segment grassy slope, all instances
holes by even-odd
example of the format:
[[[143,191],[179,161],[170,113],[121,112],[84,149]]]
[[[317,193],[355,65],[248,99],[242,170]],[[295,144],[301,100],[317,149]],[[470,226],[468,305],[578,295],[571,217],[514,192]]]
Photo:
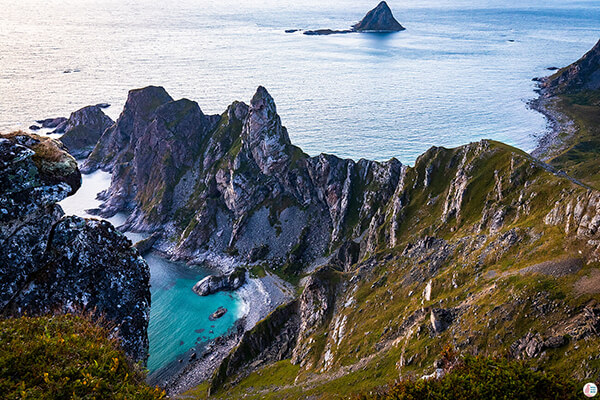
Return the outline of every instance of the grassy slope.
[[[550,164],[565,171],[570,175],[595,188],[600,188],[600,163],[598,159],[600,155],[600,91],[586,91],[581,93],[560,95],[555,107],[575,123],[576,132],[573,136],[564,138],[567,148],[549,161]]]
[[[118,346],[115,339],[107,339],[108,331],[86,318],[72,315],[12,318],[0,320],[0,391],[2,398],[11,399],[145,399],[164,399],[164,392],[157,388],[151,388],[144,383],[144,374],[137,365],[132,365]]]
[[[400,239],[396,248],[386,248],[384,231],[389,229],[389,220],[381,229],[381,239],[376,256],[362,262],[362,266],[374,265],[357,286],[354,295],[356,306],[341,307],[350,295],[338,299],[337,317],[347,317],[346,334],[340,344],[332,346],[333,364],[325,368],[321,349],[321,361],[313,369],[303,370],[285,360],[257,371],[236,386],[217,394],[215,398],[301,398],[311,394],[323,399],[339,398],[385,385],[401,376],[419,376],[433,371],[433,363],[446,345],[453,345],[462,352],[494,356],[507,354],[511,344],[530,331],[550,335],[550,328],[567,318],[570,310],[580,309],[591,299],[600,300],[598,290],[582,294],[575,284],[593,275],[600,265],[593,261],[576,273],[562,277],[537,274],[518,274],[519,269],[541,262],[569,257],[585,257],[587,249],[583,240],[566,235],[562,229],[544,224],[543,220],[556,201],[583,196],[585,189],[547,172],[522,152],[500,143],[491,142],[483,154],[473,145],[467,153],[467,163],[470,167],[470,178],[460,216],[445,222],[440,218],[449,182],[456,172],[457,164],[452,158],[461,159],[460,149],[431,151],[417,161],[415,168],[409,171],[409,203],[405,208],[399,233]],[[600,361],[594,351],[600,344],[600,340],[594,338],[584,342],[570,343],[533,360],[533,364],[583,379],[600,371]],[[406,246],[429,234],[443,239],[452,247],[449,256],[435,272],[427,271],[433,260],[426,257],[420,260],[401,255]],[[458,307],[465,310],[451,328],[437,336],[430,335],[428,310],[432,307],[449,308]],[[507,207],[506,225],[499,232],[492,234],[485,228],[479,233],[478,226],[485,208]],[[519,241],[510,247],[498,239],[511,230],[519,234]],[[442,166],[432,174],[430,186],[422,184],[426,167],[432,163]],[[495,172],[500,176],[503,186],[503,199],[499,201],[492,198],[495,191]],[[423,308],[427,311],[407,330],[403,331],[403,322]],[[432,300],[424,301],[421,294],[428,279],[432,279]],[[193,398],[205,398],[205,387],[201,386],[187,395]],[[331,341],[320,329],[312,338],[318,343]],[[347,281],[354,275],[352,271],[342,274]],[[540,304],[550,304],[542,313],[538,309]]]

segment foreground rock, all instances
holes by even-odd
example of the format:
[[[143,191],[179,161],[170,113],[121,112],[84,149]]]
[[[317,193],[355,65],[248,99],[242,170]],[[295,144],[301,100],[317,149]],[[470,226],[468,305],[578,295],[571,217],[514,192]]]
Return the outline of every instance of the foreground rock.
[[[145,262],[131,246],[131,242],[106,221],[88,220],[77,217],[64,217],[58,202],[76,191],[81,186],[81,176],[75,160],[65,150],[60,142],[34,135],[16,133],[0,137],[0,313],[8,315],[87,311],[102,317],[116,326],[115,334],[120,338],[122,347],[133,360],[145,362],[148,348],[147,329],[150,302],[149,281],[149,269]]]
[[[197,294],[201,296],[205,296],[216,293],[220,291],[233,291],[241,287],[245,281],[246,269],[239,267],[230,273],[225,275],[211,275],[204,278],[195,284],[192,290]]]
[[[395,19],[391,10],[385,1],[381,1],[375,8],[368,12],[364,18],[350,29],[346,30],[319,29],[315,30],[309,30],[303,31],[303,34],[308,35],[319,35],[342,34],[356,32],[376,32],[385,33],[402,31],[406,29]],[[292,33],[298,31],[291,29],[286,31],[286,33]]]
[[[77,159],[85,159],[91,152],[104,132],[106,130],[112,126],[114,122],[105,114],[99,106],[88,106],[72,113],[64,126],[64,133],[60,139],[65,145],[70,153]]]

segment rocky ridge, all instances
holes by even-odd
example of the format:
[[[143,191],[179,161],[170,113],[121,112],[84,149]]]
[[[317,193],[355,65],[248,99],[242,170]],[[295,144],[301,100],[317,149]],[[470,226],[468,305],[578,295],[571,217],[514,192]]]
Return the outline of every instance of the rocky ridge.
[[[554,75],[542,80],[541,87],[547,91],[547,95],[554,95],[568,93],[585,90],[600,90],[600,39],[591,50],[578,60],[570,65],[557,71]]]
[[[249,105],[235,101],[222,116],[205,116],[194,102],[187,100],[171,101],[165,91],[150,87],[131,92],[122,115],[112,128],[106,131],[95,149],[86,161],[83,170],[89,172],[99,167],[113,173],[111,188],[100,196],[107,201],[100,207],[101,215],[111,215],[119,211],[129,211],[131,215],[126,224],[129,229],[165,232],[155,246],[173,256],[193,261],[202,259],[209,253],[231,255],[243,262],[269,261],[276,267],[292,274],[350,238],[358,238],[367,227],[378,206],[391,199],[401,174],[402,164],[394,159],[384,163],[366,160],[345,160],[329,155],[310,157],[291,143],[278,115],[272,97],[260,86]],[[117,155],[110,148],[120,148]],[[145,110],[145,116],[134,110]],[[156,107],[150,112],[149,102]]]
[[[133,360],[146,362],[148,348],[147,329],[150,300],[148,266],[132,247],[131,242],[107,222],[64,216],[58,202],[78,190],[81,184],[81,176],[75,161],[60,142],[47,138],[18,132],[0,136],[0,249],[0,311],[3,315],[44,314],[55,312],[89,312],[115,325],[114,335],[119,337],[124,350]]]

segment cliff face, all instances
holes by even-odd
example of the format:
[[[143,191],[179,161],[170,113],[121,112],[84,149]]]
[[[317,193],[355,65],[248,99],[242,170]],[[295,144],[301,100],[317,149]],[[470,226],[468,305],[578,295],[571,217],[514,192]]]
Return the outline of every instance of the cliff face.
[[[600,41],[598,41],[594,47],[580,59],[567,67],[561,69],[553,75],[543,81],[542,87],[548,90],[551,94],[555,95],[563,93],[571,93],[583,90],[600,90]]]
[[[113,129],[107,131],[86,163],[85,171],[102,168],[112,171],[113,179],[110,189],[102,197],[107,200],[101,208],[104,215],[123,210],[131,211],[132,215],[127,222],[133,230],[154,230],[161,228],[164,233],[160,246],[174,255],[190,259],[202,256],[207,251],[237,255],[240,260],[269,260],[292,273],[349,238],[358,238],[369,224],[379,205],[385,203],[393,195],[403,167],[395,158],[385,163],[363,160],[356,162],[327,155],[310,157],[291,144],[286,129],[282,125],[272,98],[264,88],[259,87],[249,106],[235,101],[220,117],[203,115],[196,103],[185,100],[167,102],[145,116],[131,116],[130,110],[140,108],[136,100],[139,95],[147,100],[156,89],[148,88],[132,92],[121,116]],[[128,143],[125,150],[115,156],[107,150],[116,142]],[[135,119],[137,124],[124,124],[129,119]]]
[[[600,373],[600,366],[594,356],[587,356],[600,341],[595,327],[600,324],[598,278],[600,274],[600,193],[581,186],[524,153],[497,142],[483,141],[454,149],[432,148],[418,159],[413,168],[404,168],[394,195],[377,213],[381,216],[373,219],[360,243],[372,251],[358,262],[342,262],[337,258],[308,277],[296,305],[287,311],[287,323],[296,326],[295,335],[277,334],[284,324],[280,314],[273,314],[264,323],[273,317],[272,340],[262,332],[247,333],[246,342],[261,343],[253,352],[245,352],[241,345],[224,363],[214,378],[211,391],[233,398],[243,395],[237,388],[247,388],[245,377],[254,369],[248,380],[255,387],[244,395],[261,393],[260,382],[278,382],[281,398],[334,393],[341,395],[354,393],[360,382],[369,382],[369,388],[388,383],[400,376],[421,375],[434,372],[442,349],[449,345],[462,353],[497,355],[526,359],[543,368],[556,368],[582,379],[595,379]],[[292,348],[285,361],[267,357],[273,345],[280,349]],[[278,342],[287,337],[285,344]]]
[[[6,315],[80,311],[87,310],[105,318],[117,327],[116,335],[120,337],[122,347],[133,360],[144,361],[147,357],[148,342],[146,332],[150,302],[148,266],[131,246],[131,242],[106,222],[75,217],[64,217],[58,202],[80,188],[81,176],[76,163],[59,142],[33,135],[16,133],[0,136],[0,245],[0,312]]]
[[[70,154],[79,159],[86,158],[92,151],[104,131],[113,125],[113,121],[97,106],[88,106],[72,113],[69,118],[65,123],[64,132],[60,140],[67,148]]]

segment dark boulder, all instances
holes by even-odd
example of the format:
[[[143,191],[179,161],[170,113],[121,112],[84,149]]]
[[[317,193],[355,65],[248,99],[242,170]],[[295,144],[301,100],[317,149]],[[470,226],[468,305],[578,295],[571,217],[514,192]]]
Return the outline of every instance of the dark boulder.
[[[227,309],[223,307],[219,307],[216,311],[209,316],[209,320],[212,321],[214,321],[222,317],[226,314],[228,310]]]

